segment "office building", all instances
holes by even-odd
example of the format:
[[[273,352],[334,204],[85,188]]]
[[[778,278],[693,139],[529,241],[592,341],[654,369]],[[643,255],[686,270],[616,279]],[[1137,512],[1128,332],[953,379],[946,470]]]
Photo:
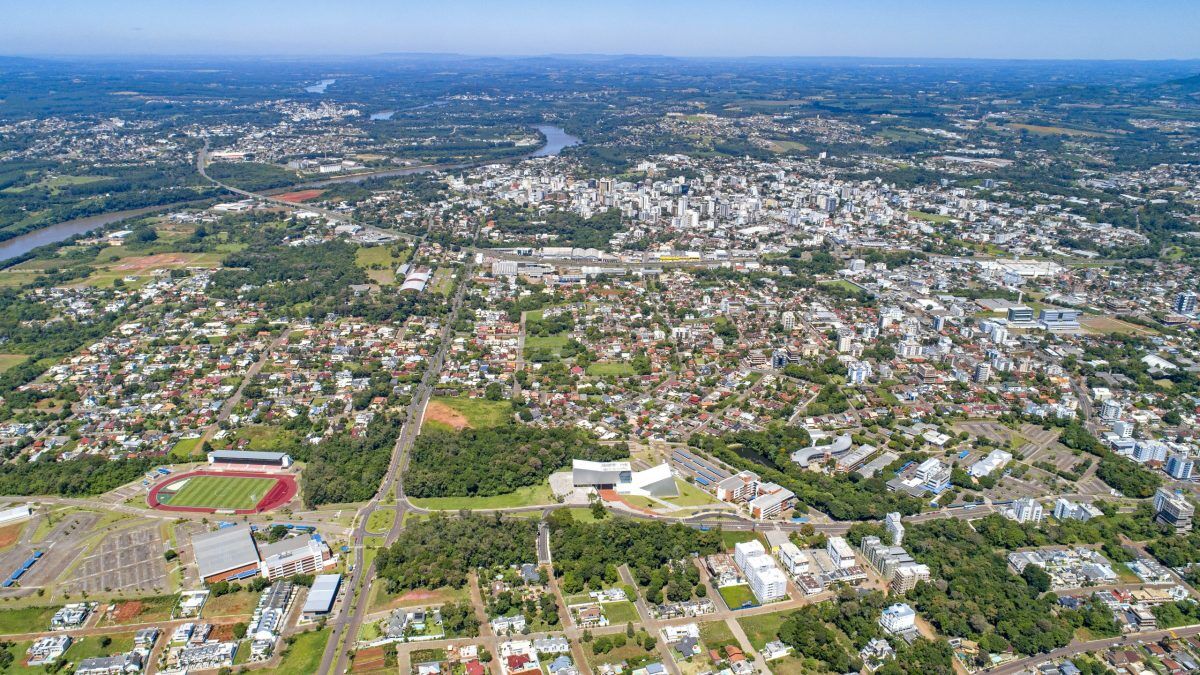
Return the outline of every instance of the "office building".
[[[1039,322],[1043,328],[1050,331],[1069,330],[1078,330],[1080,327],[1079,318],[1081,314],[1081,310],[1059,309],[1042,309],[1039,315]]]
[[[1155,517],[1156,521],[1173,527],[1178,534],[1191,531],[1194,512],[1194,506],[1186,497],[1163,486],[1156,493],[1154,499]]]
[[[949,486],[951,475],[951,469],[935,458],[930,458],[921,463],[916,469],[915,476],[923,488],[934,494],[939,494]]]
[[[1020,523],[1038,523],[1044,518],[1043,507],[1036,500],[1030,497],[1026,497],[1020,499],[1014,500],[1010,506],[1002,511],[1001,514]]]
[[[1058,498],[1055,503],[1053,514],[1056,519],[1063,520],[1073,519],[1074,520],[1086,521],[1099,516],[1103,513],[1096,507],[1090,504],[1079,502],[1074,502],[1064,498]]]

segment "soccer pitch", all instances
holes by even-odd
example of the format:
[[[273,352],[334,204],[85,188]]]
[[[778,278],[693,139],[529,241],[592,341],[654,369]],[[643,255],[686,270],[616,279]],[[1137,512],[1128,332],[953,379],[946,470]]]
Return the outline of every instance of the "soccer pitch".
[[[264,478],[221,476],[194,476],[189,478],[184,486],[163,503],[174,506],[238,510],[253,509],[271,489],[277,481],[272,478]]]

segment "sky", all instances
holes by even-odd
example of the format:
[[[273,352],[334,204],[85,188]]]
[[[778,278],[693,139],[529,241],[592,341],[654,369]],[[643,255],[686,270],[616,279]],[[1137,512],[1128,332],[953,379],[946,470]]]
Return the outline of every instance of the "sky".
[[[0,28],[0,53],[8,55],[245,55],[348,56],[403,52],[434,52],[487,55],[596,54],[649,54],[683,56],[824,56],[1067,59],[1200,59],[1200,0],[589,0],[286,0],[13,0],[5,3]]]

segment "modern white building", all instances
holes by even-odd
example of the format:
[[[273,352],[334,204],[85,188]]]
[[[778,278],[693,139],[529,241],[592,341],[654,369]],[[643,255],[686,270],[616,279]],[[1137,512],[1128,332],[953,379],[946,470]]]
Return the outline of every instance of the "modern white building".
[[[885,631],[892,634],[902,634],[914,630],[916,615],[914,610],[908,605],[904,603],[897,603],[883,610],[879,622]]]
[[[784,568],[791,574],[795,575],[807,572],[809,567],[809,562],[806,555],[794,543],[788,542],[780,545],[777,552],[777,556]]]
[[[1055,503],[1053,514],[1056,519],[1063,520],[1071,519],[1083,521],[1102,515],[1102,512],[1096,507],[1090,504],[1079,502],[1074,502],[1064,498],[1058,498]]]
[[[973,477],[978,478],[986,476],[1004,467],[1007,463],[1013,459],[1013,455],[1006,451],[997,449],[992,451],[984,458],[976,462],[968,469],[968,473]]]
[[[924,489],[935,494],[939,494],[949,486],[951,475],[951,469],[935,458],[930,458],[919,464],[915,472],[915,477]]]
[[[856,565],[855,553],[845,539],[841,537],[828,537],[826,550],[834,566],[839,569],[847,569]]]
[[[892,546],[900,546],[903,541],[905,530],[901,520],[901,514],[898,512],[887,513],[885,520],[885,528],[889,535]]]
[[[599,489],[611,489],[620,494],[656,497],[676,497],[679,493],[674,476],[668,464],[663,463],[642,471],[633,471],[629,461],[599,462],[575,459],[572,463],[573,486]]]
[[[1036,500],[1030,497],[1025,497],[1013,501],[1009,507],[1001,512],[1002,515],[1020,523],[1040,523],[1044,516],[1043,507]]]
[[[735,563],[741,568],[753,593],[760,603],[765,603],[787,596],[787,578],[759,541],[753,540],[746,542],[741,542],[735,545],[734,556]]]

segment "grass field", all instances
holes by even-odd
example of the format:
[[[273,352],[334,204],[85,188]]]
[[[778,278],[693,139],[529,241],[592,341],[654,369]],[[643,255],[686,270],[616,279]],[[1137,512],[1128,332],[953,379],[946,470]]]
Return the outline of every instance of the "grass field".
[[[307,675],[318,671],[325,647],[329,639],[330,629],[326,629],[305,632],[295,636],[294,641],[285,648],[282,660],[277,668],[273,672],[284,675]]]
[[[728,586],[718,589],[727,606],[731,609],[736,609],[748,604],[756,604],[756,600],[748,584],[740,584],[733,586]]]
[[[57,611],[58,607],[50,607],[38,606],[15,609],[8,609],[0,610],[0,635],[27,633],[33,631],[47,630],[52,616]]]
[[[690,506],[699,506],[720,503],[713,496],[697,486],[682,479],[676,478],[676,483],[680,493],[678,497],[663,499],[666,501],[677,506],[685,507]]]
[[[1023,130],[1036,135],[1056,135],[1090,137],[1101,137],[1110,136],[1110,134],[1066,127],[1013,123],[1007,125],[1011,129]]]
[[[221,509],[253,509],[276,483],[275,479],[228,476],[196,476],[188,479],[183,488],[171,496],[168,502],[171,506],[198,507]]]
[[[850,292],[855,293],[862,291],[862,288],[850,282],[843,279],[820,281],[819,286],[825,286],[838,287]]]
[[[431,399],[431,403],[438,403],[447,407],[464,417],[467,425],[476,429],[488,428],[498,426],[506,421],[512,413],[511,403],[507,401],[491,401],[479,398],[438,396]]]
[[[200,446],[201,438],[197,437],[195,438],[187,438],[179,440],[172,448],[169,453],[169,457],[173,460],[183,462],[189,461]]]
[[[569,339],[566,334],[557,334],[544,337],[536,336],[526,336],[524,347],[526,358],[536,352],[547,351],[552,353],[557,357],[561,357],[561,350],[567,343]]]
[[[546,505],[554,503],[553,495],[548,484],[520,488],[511,493],[487,497],[443,497],[419,499],[415,498],[409,498],[413,504],[422,508],[439,510],[482,509],[511,508],[523,506]]]
[[[367,522],[367,530],[371,532],[386,532],[393,526],[395,519],[395,511],[390,509],[379,509],[372,512],[369,516]]]
[[[603,603],[602,608],[611,625],[622,625],[632,622],[637,623],[641,621],[635,605],[629,601],[621,601],[623,602]]]
[[[22,363],[29,357],[23,354],[0,354],[0,374]]]
[[[718,649],[728,644],[738,645],[738,641],[728,626],[724,621],[712,621],[700,624],[700,637],[706,648],[711,649]]]
[[[791,612],[777,612],[779,613],[764,614],[736,619],[746,634],[755,650],[761,650],[765,644],[777,638],[779,629]]]
[[[953,219],[949,216],[937,214],[932,214],[917,210],[908,210],[908,216],[936,224],[941,224],[949,222]]]
[[[635,372],[631,364],[620,362],[597,362],[589,365],[586,371],[588,375],[600,377],[609,376],[633,376]]]
[[[738,543],[754,540],[761,540],[758,533],[750,531],[722,531],[721,534],[722,543],[728,549],[732,549]]]
[[[789,140],[769,140],[769,149],[774,153],[801,152],[805,151],[809,148],[802,143]]]

